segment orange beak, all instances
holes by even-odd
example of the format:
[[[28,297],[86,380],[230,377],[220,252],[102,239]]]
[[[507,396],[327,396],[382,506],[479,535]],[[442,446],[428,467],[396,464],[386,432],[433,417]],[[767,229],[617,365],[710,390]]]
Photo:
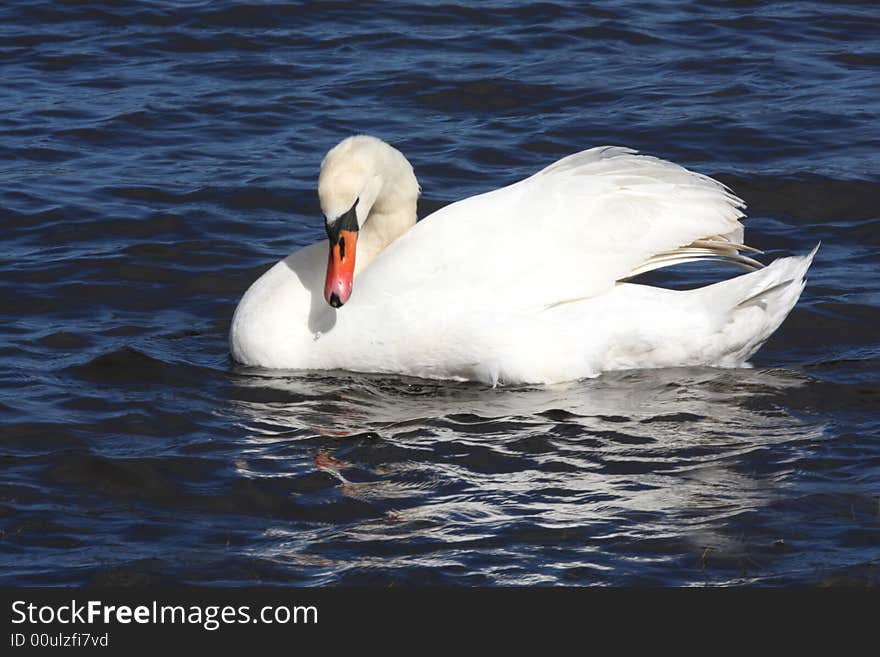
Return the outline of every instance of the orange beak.
[[[349,298],[351,294],[355,264],[356,248],[358,232],[349,230],[339,230],[338,239],[335,243],[331,240],[329,255],[327,273],[325,282],[324,295],[327,302],[336,309],[342,306]]]

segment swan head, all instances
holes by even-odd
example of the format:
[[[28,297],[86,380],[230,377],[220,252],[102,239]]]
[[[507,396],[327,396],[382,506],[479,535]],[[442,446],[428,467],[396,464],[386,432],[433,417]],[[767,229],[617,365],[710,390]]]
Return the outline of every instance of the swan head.
[[[396,238],[393,225],[389,226],[389,209],[404,207],[397,191],[403,175],[403,189],[408,187],[405,175],[407,171],[418,196],[418,185],[408,161],[398,151],[379,139],[362,134],[345,139],[328,152],[322,163],[318,184],[318,192],[329,243],[329,253],[324,295],[326,302],[337,309],[351,297],[359,240],[370,242],[368,250],[358,268],[366,264],[366,258],[376,255],[377,246],[374,242]],[[385,222],[374,219],[371,223],[372,231],[364,231],[365,226],[375,208]],[[415,222],[414,205],[411,224]],[[387,206],[380,212],[379,205]]]

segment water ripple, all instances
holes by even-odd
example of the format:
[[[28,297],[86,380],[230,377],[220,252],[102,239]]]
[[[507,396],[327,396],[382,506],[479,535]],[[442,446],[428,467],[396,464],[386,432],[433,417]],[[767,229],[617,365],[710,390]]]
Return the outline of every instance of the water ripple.
[[[877,342],[880,136],[876,87],[878,24],[873,3],[711,3],[660,11],[626,0],[597,7],[574,2],[398,3],[383,6],[346,2],[129,3],[106,0],[89,3],[11,2],[0,8],[0,54],[6,83],[0,93],[0,217],[4,230],[0,461],[0,583],[17,585],[197,583],[327,585],[530,585],[876,584],[880,477],[880,349]],[[280,256],[323,237],[314,180],[325,150],[351,132],[371,132],[394,142],[411,158],[422,185],[421,216],[454,200],[514,181],[573,151],[602,143],[626,144],[716,176],[749,202],[749,239],[772,258],[822,245],[801,303],[755,359],[755,369],[623,372],[562,386],[497,388],[335,372],[266,372],[232,365],[225,339],[232,311],[243,290]],[[701,270],[657,274],[656,282],[684,288],[703,282]]]

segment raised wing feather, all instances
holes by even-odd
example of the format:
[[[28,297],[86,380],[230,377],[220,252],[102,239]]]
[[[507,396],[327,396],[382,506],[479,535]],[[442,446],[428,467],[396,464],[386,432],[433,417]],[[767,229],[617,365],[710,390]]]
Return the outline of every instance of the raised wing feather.
[[[737,245],[724,236],[742,237],[743,202],[719,182],[669,162],[619,147],[599,147],[568,156],[521,182],[451,204],[424,219],[390,247],[360,275],[355,287],[394,284],[394,288],[369,292],[412,296],[413,304],[430,297],[429,303],[475,303],[491,299],[490,307],[533,309],[600,294],[635,272],[689,259],[720,256],[738,260]]]

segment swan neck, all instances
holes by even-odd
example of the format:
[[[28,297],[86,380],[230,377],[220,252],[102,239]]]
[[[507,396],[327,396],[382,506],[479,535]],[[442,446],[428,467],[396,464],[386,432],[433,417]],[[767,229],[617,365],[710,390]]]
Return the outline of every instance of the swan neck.
[[[415,225],[417,218],[417,201],[420,189],[411,164],[399,151],[386,145],[383,154],[374,165],[381,183],[367,218],[361,228],[358,240],[358,251],[355,272],[361,271],[387,247]]]
[[[357,273],[362,270],[393,242],[399,238],[416,223],[416,202],[410,204],[389,208],[384,205],[380,208],[374,207],[360,231],[358,242],[357,257],[355,271]]]

